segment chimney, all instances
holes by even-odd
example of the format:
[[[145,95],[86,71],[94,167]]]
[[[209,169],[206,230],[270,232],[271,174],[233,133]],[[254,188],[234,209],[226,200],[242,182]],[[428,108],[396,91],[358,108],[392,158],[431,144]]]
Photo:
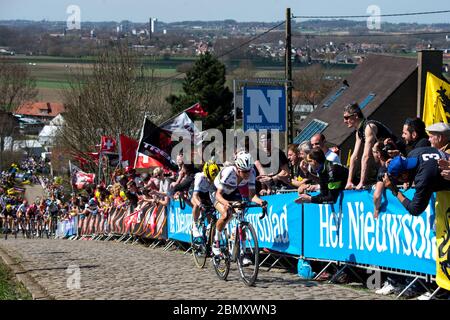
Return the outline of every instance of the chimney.
[[[51,107],[50,102],[47,102],[47,106],[48,114],[51,114],[52,110]]]
[[[443,57],[443,50],[423,50],[418,52],[418,72],[417,111],[417,116],[422,118],[421,112],[423,109],[426,81],[427,71],[442,79]]]

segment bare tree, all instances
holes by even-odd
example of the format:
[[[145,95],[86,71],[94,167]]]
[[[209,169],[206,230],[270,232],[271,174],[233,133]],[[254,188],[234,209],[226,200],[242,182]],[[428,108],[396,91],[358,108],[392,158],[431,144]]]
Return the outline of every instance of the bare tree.
[[[336,80],[332,80],[327,76],[325,68],[319,64],[315,64],[294,73],[293,79],[294,81],[294,88],[298,91],[298,95],[299,101],[294,101],[295,104],[302,102],[310,104],[314,107],[330,92],[337,82]]]
[[[153,78],[146,77],[141,61],[126,48],[120,47],[103,52],[94,64],[91,70],[82,69],[80,73],[69,80],[70,89],[65,92],[64,97],[65,112],[63,116],[65,123],[57,134],[57,144],[64,149],[78,154],[89,151],[94,151],[93,147],[100,142],[101,135],[116,137],[121,133],[138,139],[145,114],[154,122],[158,122],[167,117],[170,108],[164,100],[163,92],[157,86]]]
[[[30,75],[28,68],[24,65],[16,63],[10,58],[0,57],[0,169],[12,158],[7,155],[15,154],[12,151],[12,146],[14,142],[13,137],[18,134],[18,122],[13,116],[11,112],[15,110],[19,105],[34,98],[37,94],[35,81]],[[5,144],[7,136],[10,140],[11,150],[10,152],[5,152]]]
[[[7,111],[12,111],[24,102],[33,99],[37,94],[36,85],[35,80],[31,77],[30,72],[25,65],[16,63],[10,58],[0,57],[0,110]]]

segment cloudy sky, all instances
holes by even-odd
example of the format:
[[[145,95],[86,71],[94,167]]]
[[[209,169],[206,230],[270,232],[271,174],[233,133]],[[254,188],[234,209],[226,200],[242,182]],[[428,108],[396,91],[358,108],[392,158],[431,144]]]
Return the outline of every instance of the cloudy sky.
[[[147,22],[149,17],[156,17],[159,21],[170,22],[191,20],[216,20],[233,19],[241,22],[248,21],[257,21],[272,22],[284,20],[286,7],[290,7],[294,16],[341,15],[368,15],[367,8],[371,5],[377,5],[384,14],[450,10],[450,2],[446,0],[411,1],[403,0],[347,0],[343,1],[327,0],[316,1],[304,0],[138,0],[38,0],[0,0],[0,20],[18,19],[64,21],[68,18],[67,8],[71,5],[76,5],[80,8],[81,16],[81,21],[116,21],[129,20],[135,22]],[[391,22],[450,23],[450,13],[441,14],[401,17],[382,17],[383,21]]]

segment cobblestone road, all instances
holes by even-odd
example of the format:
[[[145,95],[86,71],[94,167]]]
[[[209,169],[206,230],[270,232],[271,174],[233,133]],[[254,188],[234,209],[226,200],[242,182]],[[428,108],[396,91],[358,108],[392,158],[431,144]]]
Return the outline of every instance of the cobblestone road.
[[[232,266],[227,283],[218,279],[211,264],[207,264],[207,268],[202,270],[195,268],[191,255],[184,255],[180,249],[164,252],[162,248],[151,249],[144,246],[112,242],[55,240],[39,239],[30,240],[9,238],[8,240],[0,239],[0,249],[16,262],[54,299],[207,299],[242,299],[245,289],[245,299],[370,299],[388,299],[368,291],[319,282],[301,280],[294,274],[279,270],[264,271],[268,268],[261,270],[255,287],[249,289],[240,281],[236,265]],[[75,265],[80,268],[80,289],[68,289],[67,285],[70,275],[67,271],[68,267]]]

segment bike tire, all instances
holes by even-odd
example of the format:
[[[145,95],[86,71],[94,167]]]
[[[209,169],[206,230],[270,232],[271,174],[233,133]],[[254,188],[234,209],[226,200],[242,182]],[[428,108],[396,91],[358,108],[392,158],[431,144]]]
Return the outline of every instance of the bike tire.
[[[226,280],[228,276],[230,269],[230,253],[228,247],[228,234],[226,228],[225,228],[222,233],[221,238],[222,236],[221,243],[221,254],[216,256],[213,256],[213,263],[214,269],[218,277],[222,280]]]
[[[192,254],[194,258],[195,265],[199,268],[201,269],[205,266],[207,257],[206,246],[206,245],[205,241],[201,241],[203,242],[201,243],[194,242],[194,239],[192,229],[191,231],[191,242]],[[201,227],[203,231],[204,225],[201,226]]]
[[[241,278],[247,286],[253,286],[257,278],[259,269],[259,248],[257,236],[253,227],[250,223],[248,224],[242,224],[242,231],[245,236],[245,251],[243,252],[241,243],[239,249],[237,262]],[[249,264],[244,264],[243,261],[244,257],[250,260],[252,262]]]

